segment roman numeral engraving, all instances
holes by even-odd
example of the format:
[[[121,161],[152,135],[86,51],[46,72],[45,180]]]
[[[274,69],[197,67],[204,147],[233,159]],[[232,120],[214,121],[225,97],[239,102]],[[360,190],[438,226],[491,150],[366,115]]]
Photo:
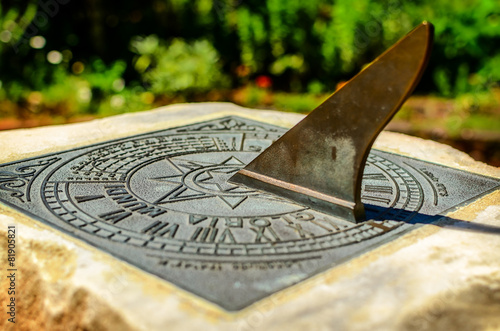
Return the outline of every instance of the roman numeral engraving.
[[[229,242],[227,243],[235,244],[236,242],[234,236],[229,228],[226,228],[220,237],[218,241],[220,243]]]
[[[276,233],[272,228],[269,220],[262,218],[258,218],[250,220],[250,224],[254,226],[249,229],[256,233],[255,239],[255,243],[266,242],[273,242],[280,241],[280,239]]]
[[[123,195],[128,193],[126,189],[122,187],[116,186],[117,187],[110,188],[107,190],[106,191],[107,194],[111,196],[118,195]],[[106,188],[108,188],[107,186]]]
[[[286,226],[294,230],[300,237],[304,239],[308,237],[314,237],[314,234],[309,231],[307,231],[303,229],[301,224],[296,224],[292,221],[286,216],[282,216],[282,219],[286,221],[287,225]]]
[[[322,218],[317,218],[312,214],[308,212],[298,212],[290,215],[292,217],[297,221],[304,222],[309,222],[325,230],[330,233],[340,231],[348,226],[345,225],[340,225],[335,223],[331,220],[325,216],[320,217]],[[292,223],[286,216],[282,216],[283,219],[289,223]]]
[[[219,238],[217,240],[217,235],[220,233],[219,229],[212,227],[197,227],[191,237],[191,240],[194,241],[210,243],[216,242],[221,243],[230,243],[235,244],[236,240],[230,228],[225,228],[223,232],[221,233]]]
[[[189,224],[196,225],[204,221],[210,221],[209,226],[207,227],[196,227],[191,237],[191,240],[201,242],[206,242],[233,243],[237,243],[237,242],[230,228],[236,227],[241,228],[242,226],[242,218],[223,218],[220,220],[224,220],[226,228],[220,233],[219,229],[215,227],[220,219],[216,217],[212,217],[193,215],[189,215]],[[219,238],[216,237],[220,234]]]
[[[91,195],[87,196],[76,196],[74,197],[77,202],[77,203],[81,203],[89,201],[101,199],[105,197],[104,195]]]
[[[176,234],[179,227],[179,225],[177,224],[171,224],[171,225],[167,222],[156,221],[151,225],[143,230],[141,231],[144,233],[150,235],[154,235],[166,237],[170,238],[174,238]]]
[[[154,218],[167,212],[164,210],[151,206],[148,207],[142,208],[137,210],[138,213],[141,214],[145,214],[150,217],[153,218]]]
[[[340,225],[336,224],[332,221],[326,217],[324,217],[320,219],[314,219],[310,222],[320,227],[329,232],[333,232],[340,231],[344,228],[348,228],[347,227],[346,225]],[[328,223],[328,226],[324,225]]]
[[[197,227],[191,238],[192,241],[207,242],[215,242],[216,237],[218,232],[218,229],[213,227]]]
[[[308,237],[313,238],[314,236],[314,234],[308,231],[304,230],[300,224],[288,224],[287,227],[291,228],[298,233],[300,237],[304,239]]]
[[[243,225],[243,219],[239,217],[234,218],[228,217],[224,218],[220,218],[225,221],[225,225],[228,227],[236,227],[241,228]],[[192,215],[193,214],[189,215],[189,224],[194,225],[196,225],[204,221],[209,219],[210,218],[206,216]],[[215,227],[219,219],[218,217],[211,217],[210,220],[210,226]]]
[[[189,215],[189,224],[191,224],[195,225],[209,218],[205,216],[191,215]]]
[[[143,202],[137,201],[137,199],[126,190],[123,185],[115,185],[113,186],[106,186],[106,194],[110,196],[116,203],[132,211],[154,218],[167,212],[165,209],[162,209],[155,206],[150,206]]]
[[[119,204],[135,201],[138,200],[131,195],[124,195],[122,196],[112,198]]]
[[[142,202],[135,202],[124,205],[124,207],[125,207],[132,211],[136,211],[147,207],[147,204]]]
[[[105,221],[108,221],[114,224],[115,224],[125,219],[131,215],[133,214],[130,212],[126,212],[125,210],[119,209],[120,210],[113,211],[111,212],[98,215],[101,218]]]

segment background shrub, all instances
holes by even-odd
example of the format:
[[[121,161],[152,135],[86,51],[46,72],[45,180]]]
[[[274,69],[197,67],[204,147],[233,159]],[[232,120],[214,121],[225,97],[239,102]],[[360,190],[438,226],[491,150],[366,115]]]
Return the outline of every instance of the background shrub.
[[[189,101],[196,94],[227,87],[234,88],[253,83],[258,76],[269,77],[274,90],[317,93],[333,91],[338,82],[350,78],[364,65],[423,20],[434,22],[436,29],[436,41],[430,65],[417,92],[453,97],[486,91],[500,82],[500,7],[497,0],[421,0],[408,2],[399,0],[165,0],[122,1],[119,5],[110,1],[96,0],[71,1],[63,5],[54,0],[32,0],[24,2],[6,1],[0,5],[0,100],[21,104],[29,101],[30,92],[41,92],[44,104],[54,107],[64,104],[68,111],[103,112],[103,103],[111,104],[125,112],[130,104],[140,107],[150,104],[151,96],[178,95]],[[120,102],[130,99],[133,94],[136,101]]]

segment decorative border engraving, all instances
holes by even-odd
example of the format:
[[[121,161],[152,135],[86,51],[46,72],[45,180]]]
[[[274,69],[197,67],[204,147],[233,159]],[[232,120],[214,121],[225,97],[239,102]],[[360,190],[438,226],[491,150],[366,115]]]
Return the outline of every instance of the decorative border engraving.
[[[23,203],[25,202],[24,197],[28,203],[31,201],[30,190],[31,192],[31,185],[34,179],[50,165],[60,160],[60,158],[53,158],[48,160],[41,160],[34,164],[25,165],[17,167],[14,171],[0,171],[0,190],[11,191],[10,196],[15,198]]]

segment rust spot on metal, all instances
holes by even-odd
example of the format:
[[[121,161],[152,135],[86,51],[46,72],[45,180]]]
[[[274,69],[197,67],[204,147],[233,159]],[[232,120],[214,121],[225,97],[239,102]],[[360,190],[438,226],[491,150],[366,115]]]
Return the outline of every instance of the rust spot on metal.
[[[335,146],[332,147],[332,152],[331,156],[333,161],[336,161],[337,155],[337,150]]]

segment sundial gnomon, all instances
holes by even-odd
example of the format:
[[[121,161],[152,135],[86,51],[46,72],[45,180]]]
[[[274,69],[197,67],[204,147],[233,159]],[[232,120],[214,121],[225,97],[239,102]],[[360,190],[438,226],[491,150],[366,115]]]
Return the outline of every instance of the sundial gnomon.
[[[227,179],[253,159],[287,130],[282,128],[239,117],[226,117],[210,121],[117,140],[2,165],[0,169],[0,199],[7,204],[162,278],[230,310],[238,310],[278,290],[292,285],[401,235],[419,224],[433,221],[439,215],[499,187],[498,180],[376,150],[371,151],[363,176],[362,199],[366,209],[368,221],[357,224],[339,219],[272,194],[229,183]]]

